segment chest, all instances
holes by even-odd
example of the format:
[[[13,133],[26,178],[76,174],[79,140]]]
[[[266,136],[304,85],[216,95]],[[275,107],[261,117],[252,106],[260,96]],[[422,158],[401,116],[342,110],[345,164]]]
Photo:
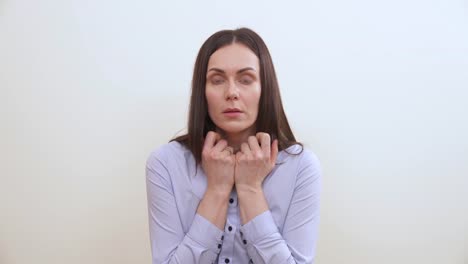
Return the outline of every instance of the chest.
[[[284,223],[294,191],[297,173],[289,166],[277,165],[263,182],[263,191],[269,207],[279,231],[282,232]],[[179,168],[187,170],[176,175],[183,175],[181,179],[177,179],[178,183],[173,185],[177,208],[180,216],[184,231],[188,232],[200,202],[206,190],[207,186],[206,176],[201,168],[190,170],[190,168]],[[238,197],[234,187],[231,193],[228,206],[227,221],[226,228],[237,229],[241,226],[238,205]]]

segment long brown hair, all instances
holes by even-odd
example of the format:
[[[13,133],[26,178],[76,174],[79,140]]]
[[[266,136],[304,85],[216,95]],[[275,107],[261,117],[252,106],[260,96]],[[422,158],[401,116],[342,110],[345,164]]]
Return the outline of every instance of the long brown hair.
[[[192,85],[190,103],[188,117],[188,133],[170,140],[179,142],[187,147],[192,153],[195,158],[197,164],[200,164],[204,138],[209,131],[215,131],[217,128],[209,116],[207,101],[205,95],[206,78],[207,68],[210,57],[214,52],[223,47],[235,43],[239,43],[246,46],[255,53],[259,60],[260,72],[261,92],[256,126],[257,132],[265,132],[270,134],[271,140],[278,139],[278,145],[279,151],[283,150],[294,144],[299,144],[303,148],[302,144],[296,141],[289,124],[283,108],[277,79],[273,63],[268,48],[260,36],[252,30],[248,28],[240,28],[235,30],[222,30],[215,33],[206,40],[200,49],[196,59],[192,81]]]

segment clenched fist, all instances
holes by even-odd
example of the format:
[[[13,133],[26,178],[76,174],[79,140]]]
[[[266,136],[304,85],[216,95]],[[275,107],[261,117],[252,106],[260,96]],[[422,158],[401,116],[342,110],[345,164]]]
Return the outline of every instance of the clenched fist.
[[[254,136],[250,136],[247,142],[242,143],[240,151],[235,154],[235,183],[237,191],[252,190],[257,190],[261,189],[262,182],[274,167],[278,153],[278,140],[274,140],[271,145],[270,135],[267,133],[259,132]]]
[[[236,162],[232,147],[227,146],[227,141],[221,137],[217,132],[209,131],[205,139],[202,154],[202,167],[207,177],[208,189],[212,190],[220,194],[229,195],[234,185],[234,170]]]

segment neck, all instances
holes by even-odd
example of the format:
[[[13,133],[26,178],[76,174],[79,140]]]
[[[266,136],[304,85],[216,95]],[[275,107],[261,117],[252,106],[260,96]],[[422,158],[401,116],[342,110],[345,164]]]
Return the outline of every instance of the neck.
[[[227,133],[218,129],[218,133],[220,133],[222,137],[223,138],[227,140],[229,146],[230,146],[234,149],[234,153],[237,153],[241,148],[241,144],[245,142],[246,143],[248,143],[248,137],[254,135],[255,135],[255,131],[248,130],[236,133]]]

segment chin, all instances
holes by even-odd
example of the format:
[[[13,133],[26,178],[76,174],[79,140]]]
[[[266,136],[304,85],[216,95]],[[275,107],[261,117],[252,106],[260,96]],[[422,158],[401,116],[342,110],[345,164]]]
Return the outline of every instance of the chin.
[[[234,134],[238,133],[243,132],[251,128],[251,126],[238,124],[221,124],[219,127],[217,124],[218,130],[219,128],[222,132],[230,134]]]

